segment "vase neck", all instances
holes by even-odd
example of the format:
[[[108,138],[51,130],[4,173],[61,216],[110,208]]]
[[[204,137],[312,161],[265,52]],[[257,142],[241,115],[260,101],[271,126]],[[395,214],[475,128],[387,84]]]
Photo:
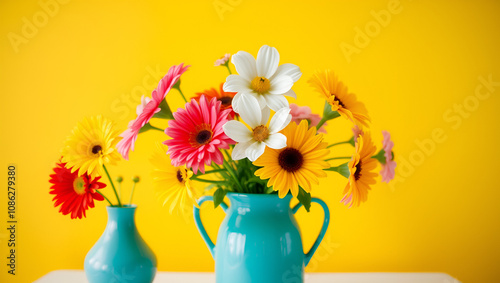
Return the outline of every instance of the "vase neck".
[[[231,208],[241,214],[256,212],[275,213],[284,213],[290,211],[290,205],[291,195],[288,195],[281,199],[275,194],[248,194],[232,193],[228,193],[227,196],[231,203]]]
[[[112,225],[120,229],[121,228],[125,229],[130,228],[135,228],[135,218],[136,205],[132,206],[120,207],[115,207],[107,206],[108,218],[108,226]]]

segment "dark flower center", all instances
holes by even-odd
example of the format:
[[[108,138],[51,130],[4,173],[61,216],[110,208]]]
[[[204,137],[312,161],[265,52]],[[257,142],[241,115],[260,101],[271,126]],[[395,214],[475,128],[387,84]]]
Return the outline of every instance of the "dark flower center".
[[[356,170],[354,174],[354,177],[357,182],[361,177],[362,176],[361,171],[362,170],[361,165],[361,159],[356,166]]]
[[[176,176],[178,180],[178,181],[182,183],[184,179],[183,178],[182,174],[180,170],[177,170],[177,174]]]
[[[92,153],[95,154],[97,154],[102,151],[102,147],[99,145],[95,145],[92,149]]]
[[[204,130],[199,131],[195,138],[196,142],[200,145],[203,145],[208,143],[212,137],[212,132],[208,130],[204,129]]]
[[[278,159],[279,165],[285,170],[289,172],[294,172],[300,169],[304,162],[302,154],[296,149],[292,148],[286,148],[279,154]]]
[[[233,97],[224,96],[226,97],[222,97],[217,100],[221,101],[222,106],[230,106],[232,102]]]

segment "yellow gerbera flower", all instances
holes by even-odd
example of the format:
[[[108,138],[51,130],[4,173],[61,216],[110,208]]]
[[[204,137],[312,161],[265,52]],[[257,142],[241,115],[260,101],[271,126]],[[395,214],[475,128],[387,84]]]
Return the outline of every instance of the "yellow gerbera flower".
[[[274,191],[279,191],[279,197],[283,198],[290,190],[293,196],[297,196],[299,191],[299,185],[307,192],[311,192],[311,183],[319,184],[318,177],[326,177],[326,173],[322,170],[330,167],[328,163],[323,160],[329,151],[326,148],[327,144],[322,142],[323,138],[322,134],[317,135],[315,126],[310,128],[307,121],[303,120],[299,125],[291,123],[281,132],[287,137],[287,147],[280,149],[276,149],[266,148],[264,154],[253,163],[257,166],[264,166],[254,173],[262,179],[268,179],[267,187],[273,186]]]
[[[308,82],[319,92],[324,95],[324,97],[331,106],[331,111],[338,111],[339,114],[345,118],[351,120],[353,123],[362,125],[367,127],[370,120],[367,109],[363,103],[357,100],[356,95],[348,92],[348,89],[343,82],[339,81],[336,75],[331,70],[326,70],[322,72],[316,72]]]
[[[377,167],[377,160],[371,157],[376,153],[376,148],[371,139],[370,135],[368,133],[358,136],[355,146],[356,151],[348,165],[350,173],[349,180],[344,190],[344,198],[340,201],[347,205],[353,206],[351,205],[359,206],[361,202],[365,202],[371,185],[375,184],[377,175],[378,174],[372,171]]]
[[[190,179],[193,175],[193,172],[185,166],[176,167],[171,165],[171,161],[167,154],[167,147],[162,144],[157,144],[156,149],[151,159],[151,161],[155,168],[152,174],[157,197],[161,201],[163,206],[169,204],[169,213],[172,213],[175,209],[183,214],[192,210],[193,205],[197,205],[196,201],[199,195],[192,185],[192,180]]]
[[[99,115],[94,117],[86,118],[77,125],[73,130],[71,134],[66,141],[62,153],[62,162],[67,163],[66,167],[71,168],[72,173],[78,170],[78,175],[82,175],[86,173],[94,178],[103,175],[103,165],[110,164],[114,164],[120,157],[115,147],[120,138],[118,136],[119,132],[114,129],[111,121]]]

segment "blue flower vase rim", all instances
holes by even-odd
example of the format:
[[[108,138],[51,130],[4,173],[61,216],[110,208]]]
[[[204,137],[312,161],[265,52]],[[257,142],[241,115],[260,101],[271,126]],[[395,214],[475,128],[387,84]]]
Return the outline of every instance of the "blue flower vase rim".
[[[125,204],[127,205],[119,206],[113,206],[107,205],[106,208],[109,209],[136,209],[137,207],[137,205],[135,204]]]

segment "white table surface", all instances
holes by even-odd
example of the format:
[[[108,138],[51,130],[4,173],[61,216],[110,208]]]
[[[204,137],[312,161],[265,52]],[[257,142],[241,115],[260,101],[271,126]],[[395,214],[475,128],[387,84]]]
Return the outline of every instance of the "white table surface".
[[[460,283],[459,281],[444,273],[305,273],[305,283]],[[155,278],[154,283],[208,283],[215,283],[215,275],[212,273],[191,273],[169,272],[158,272]],[[34,283],[88,283],[83,270],[57,270],[49,273],[36,281]]]

